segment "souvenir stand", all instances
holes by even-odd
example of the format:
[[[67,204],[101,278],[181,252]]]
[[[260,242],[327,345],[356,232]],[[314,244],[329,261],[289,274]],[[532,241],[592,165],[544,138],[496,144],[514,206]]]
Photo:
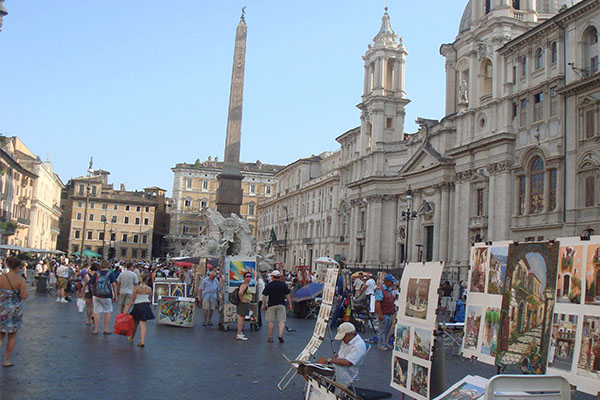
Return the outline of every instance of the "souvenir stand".
[[[193,327],[193,319],[195,307],[195,298],[187,297],[161,296],[158,301],[157,314],[157,323],[159,324],[186,327]]]
[[[225,331],[229,331],[229,324],[233,323],[237,323],[237,318],[236,305],[230,303],[228,295],[242,284],[244,273],[250,272],[252,277],[248,291],[254,296],[250,304],[250,325],[253,330],[258,330],[259,327],[255,317],[258,315],[258,296],[256,292],[256,284],[257,270],[255,257],[238,257],[226,256],[222,263],[222,279],[220,280],[219,297],[219,328]]]

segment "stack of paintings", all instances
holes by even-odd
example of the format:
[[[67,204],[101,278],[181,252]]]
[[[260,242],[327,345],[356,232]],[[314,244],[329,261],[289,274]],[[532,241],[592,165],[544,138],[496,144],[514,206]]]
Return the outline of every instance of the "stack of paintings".
[[[311,338],[306,346],[295,360],[308,361],[316,353],[322,342],[326,334],[334,299],[334,295],[339,271],[338,268],[328,268],[325,275],[322,300],[314,330]]]
[[[559,238],[560,248],[557,269],[556,294],[556,302],[552,321],[550,342],[547,360],[547,372],[563,376],[580,391],[594,395],[600,392],[600,236],[592,236],[589,241],[578,238]]]
[[[392,387],[416,399],[421,400],[429,399],[429,387],[432,358],[433,335],[436,325],[436,312],[438,296],[437,292],[440,282],[443,264],[438,262],[430,262],[428,263],[409,263],[405,269],[400,284],[400,291],[401,295],[398,302],[397,321],[395,329],[395,340],[392,361]]]
[[[509,246],[512,242],[504,241],[505,242],[477,243],[471,248],[470,269],[466,307],[463,345],[462,352],[465,357],[476,358],[480,361],[494,365],[497,353],[500,312],[506,272]]]

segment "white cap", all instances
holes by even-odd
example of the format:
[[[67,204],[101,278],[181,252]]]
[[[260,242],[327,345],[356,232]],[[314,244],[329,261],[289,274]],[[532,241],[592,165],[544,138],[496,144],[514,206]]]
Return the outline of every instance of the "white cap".
[[[343,322],[338,328],[337,333],[334,339],[337,340],[342,340],[346,334],[356,332],[356,330],[353,324],[349,322]]]
[[[281,276],[281,274],[279,270],[275,270],[271,272],[271,276],[277,277]]]

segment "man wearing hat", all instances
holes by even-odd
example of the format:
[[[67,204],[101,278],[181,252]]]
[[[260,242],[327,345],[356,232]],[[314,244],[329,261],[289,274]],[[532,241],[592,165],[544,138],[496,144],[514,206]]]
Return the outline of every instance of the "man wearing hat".
[[[290,312],[292,308],[291,305],[290,290],[283,279],[279,270],[275,270],[271,272],[272,281],[267,284],[262,292],[263,310],[266,310],[265,318],[268,322],[268,342],[273,342],[274,323],[278,322],[278,339],[280,343],[284,343],[283,334],[283,330],[285,326],[286,316],[286,309],[285,302],[287,298],[287,306]]]
[[[357,334],[356,330],[353,324],[349,322],[344,322],[339,327],[334,340],[342,340],[338,354],[331,358],[320,358],[317,362],[323,364],[331,364],[335,370],[335,381],[346,387],[350,386],[358,374],[367,350],[364,342],[361,337]]]
[[[375,290],[375,312],[378,316],[379,323],[377,332],[378,340],[378,350],[390,350],[393,346],[389,346],[386,342],[387,337],[392,325],[395,311],[394,297],[392,293],[392,287],[397,281],[392,274],[387,274],[384,278],[383,284]]]

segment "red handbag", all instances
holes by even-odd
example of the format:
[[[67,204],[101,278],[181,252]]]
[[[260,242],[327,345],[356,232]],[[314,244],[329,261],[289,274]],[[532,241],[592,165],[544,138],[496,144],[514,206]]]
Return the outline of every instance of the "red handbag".
[[[117,314],[115,321],[114,329],[114,333],[120,335],[126,336],[130,336],[133,332],[133,317],[128,314]]]

